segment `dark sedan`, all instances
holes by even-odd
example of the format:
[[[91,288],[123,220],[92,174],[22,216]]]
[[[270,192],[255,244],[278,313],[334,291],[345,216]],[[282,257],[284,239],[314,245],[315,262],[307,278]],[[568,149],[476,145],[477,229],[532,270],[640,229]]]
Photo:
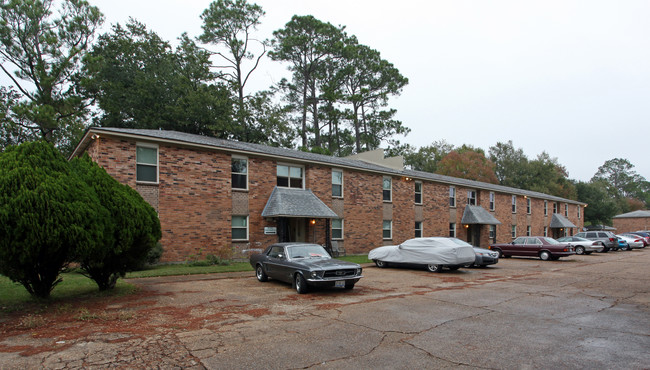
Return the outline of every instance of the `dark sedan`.
[[[467,263],[466,267],[486,267],[490,265],[498,263],[499,258],[499,254],[498,252],[485,249],[484,248],[474,247],[475,255],[475,259],[474,263],[468,264]]]
[[[261,282],[265,282],[270,278],[292,283],[296,290],[300,294],[306,293],[310,286],[329,287],[341,287],[347,289],[352,289],[362,276],[362,269],[360,265],[355,263],[333,259],[322,246],[316,244],[298,243],[278,243],[267,247],[262,253],[251,255],[250,260],[251,266],[255,269],[257,279]]]
[[[529,257],[538,257],[543,260],[554,260],[575,254],[573,247],[549,237],[537,236],[529,237],[517,237],[513,242],[504,244],[494,244],[489,246],[489,249],[498,252],[500,257],[522,256]]]

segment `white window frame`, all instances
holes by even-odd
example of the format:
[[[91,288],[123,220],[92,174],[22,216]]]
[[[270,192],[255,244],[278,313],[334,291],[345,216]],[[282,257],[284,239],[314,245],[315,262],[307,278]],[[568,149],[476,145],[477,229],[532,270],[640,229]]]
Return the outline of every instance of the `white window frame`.
[[[468,190],[467,203],[469,205],[477,205],[478,200],[477,199],[477,193],[479,193],[475,190]]]
[[[343,240],[344,238],[344,221],[341,217],[340,219],[332,219],[331,228],[332,226],[332,239],[335,240]],[[340,220],[341,224],[340,225],[340,237],[334,237],[334,230],[339,230],[339,228],[335,228],[334,225],[334,220]]]
[[[543,232],[545,237],[548,237],[548,227],[546,226],[544,226],[544,230]]]
[[[297,187],[292,187],[291,184],[291,168],[300,168],[301,170],[301,185],[300,189],[304,189],[305,185],[305,179],[306,175],[304,166],[292,164],[284,163],[277,163],[276,168],[276,185],[279,187],[286,188],[290,188],[297,189]],[[283,166],[288,168],[287,186],[283,186],[277,185],[277,181],[279,177],[277,173],[279,166]]]
[[[343,187],[344,181],[344,174],[342,170],[336,169],[332,169],[332,197],[337,198],[343,198],[344,191]],[[341,183],[337,185],[334,181],[334,173],[336,172],[341,174]],[[334,192],[334,186],[340,186],[340,195],[335,195]]]
[[[457,233],[457,230],[456,223],[450,223],[449,226],[449,236],[452,237],[456,237]]]
[[[383,240],[392,240],[392,220],[383,220],[382,227],[382,236]],[[384,234],[385,231],[388,231],[390,235],[387,238]],[[385,227],[388,226],[388,228]]]
[[[527,214],[531,214],[532,212],[532,199],[529,197],[526,198],[527,202]]]
[[[245,241],[249,240],[249,217],[247,214],[246,216],[242,215],[233,215],[231,219],[231,235],[233,241]],[[244,239],[238,239],[234,238],[234,236],[232,232],[232,229],[236,229],[234,228],[241,229],[245,229],[246,231],[246,238]],[[235,218],[236,217],[244,217],[244,219],[246,223],[245,227],[236,227],[232,224]]]
[[[415,238],[419,238],[423,237],[423,222],[421,221],[415,221],[415,229],[414,236]],[[419,230],[420,235],[418,236],[417,237],[417,233]],[[419,225],[419,229],[418,227]]]
[[[249,170],[249,161],[247,157],[232,155],[231,157],[231,188],[234,190],[239,190],[241,191],[248,190]],[[244,173],[236,172],[232,172],[232,164],[233,160],[245,160],[246,162],[246,172]],[[245,186],[245,188],[243,188],[235,187],[232,178],[233,175],[244,175],[246,179]]]
[[[386,176],[385,175],[382,179],[382,198],[383,202],[388,202],[386,203],[392,202],[392,177]],[[390,185],[389,189],[385,188],[386,181],[388,181]],[[390,199],[385,199],[384,192],[385,192],[388,191],[388,197]]]
[[[577,205],[577,218],[580,219],[581,217],[581,206],[579,205]]]
[[[494,192],[490,192],[489,195],[490,200],[489,201],[489,207],[490,211],[494,211],[495,209],[495,194]]]
[[[517,199],[516,195],[512,195],[512,213],[517,213]]]
[[[558,213],[559,207],[558,203],[557,202],[553,202],[553,214],[554,214]]]
[[[544,216],[547,216],[548,214],[548,201],[546,200],[544,200]]]
[[[456,190],[455,186],[450,186],[449,191],[449,204],[451,208],[455,208],[456,206]]]
[[[526,231],[526,236],[532,236],[531,231],[532,233],[531,227],[532,226],[528,225]]]
[[[568,203],[563,204],[565,205],[565,211],[564,213],[565,217],[568,217]]]
[[[489,231],[488,238],[492,243],[496,243],[496,225],[489,225]]]
[[[151,184],[159,184],[159,148],[158,144],[137,142],[136,145],[136,154],[135,158],[136,164],[136,183]],[[156,165],[155,163],[156,171],[156,180],[152,181],[138,180],[137,175],[137,170],[138,166],[146,166],[153,167],[154,165],[147,163],[138,163],[137,157],[137,153],[138,147],[146,148],[151,149],[156,149]]]
[[[515,239],[517,236],[517,226],[518,225],[515,224],[511,225],[511,235],[512,239]]]
[[[416,181],[414,182],[414,186],[415,200],[414,198],[415,204],[423,204],[423,182],[421,181]],[[419,184],[420,186],[420,190],[418,193],[417,189],[417,185]],[[420,199],[418,203],[417,196],[419,193]]]

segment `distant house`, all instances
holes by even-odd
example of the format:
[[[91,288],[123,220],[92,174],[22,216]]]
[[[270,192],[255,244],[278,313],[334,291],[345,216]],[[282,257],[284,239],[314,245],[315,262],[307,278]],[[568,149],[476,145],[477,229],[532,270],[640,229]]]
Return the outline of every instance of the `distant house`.
[[[617,233],[621,233],[633,231],[646,230],[650,230],[650,210],[639,210],[623,214],[617,215],[613,217],[613,225],[616,229]]]
[[[554,237],[573,234],[583,228],[584,203],[531,191],[406,169],[400,157],[384,158],[381,150],[343,158],[170,131],[110,128],[90,128],[74,150],[73,157],[86,153],[117,180],[137,190],[158,212],[163,232],[164,261],[184,261],[190,256],[211,254],[223,256],[240,256],[242,250],[262,248],[277,241],[306,241],[331,246],[332,241],[351,254],[362,254],[377,246],[400,243],[407,239],[426,236],[455,236],[483,248],[494,242],[508,242],[520,235],[546,235]]]

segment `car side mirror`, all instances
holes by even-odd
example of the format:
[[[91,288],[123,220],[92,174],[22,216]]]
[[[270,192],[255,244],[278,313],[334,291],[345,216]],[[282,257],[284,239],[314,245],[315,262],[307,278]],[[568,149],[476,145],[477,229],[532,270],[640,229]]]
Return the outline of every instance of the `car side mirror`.
[[[279,259],[284,259],[284,254],[278,254],[277,257]]]

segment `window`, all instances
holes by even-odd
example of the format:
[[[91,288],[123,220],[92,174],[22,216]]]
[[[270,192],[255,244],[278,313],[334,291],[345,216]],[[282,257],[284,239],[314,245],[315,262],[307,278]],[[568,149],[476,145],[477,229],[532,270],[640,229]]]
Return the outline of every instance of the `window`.
[[[544,236],[547,237],[548,237],[548,227],[546,226],[544,226]]]
[[[454,186],[450,186],[449,193],[449,195],[450,207],[456,207],[456,190]]]
[[[383,180],[383,201],[390,202],[392,199],[392,179],[389,177],[384,177]]]
[[[476,205],[476,200],[477,202],[476,196],[477,198],[476,191],[474,190],[469,190],[468,193],[468,205]]]
[[[531,236],[531,226],[527,226],[526,233],[527,236]]]
[[[383,239],[392,239],[392,221],[388,220],[384,220],[383,223]]]
[[[527,198],[527,214],[531,214],[531,210],[532,200],[529,198]]]
[[[158,183],[158,147],[154,145],[136,145],[136,181],[143,182]]]
[[[512,213],[516,213],[516,195],[512,195]]]
[[[336,170],[332,170],[332,196],[335,197],[341,197],[343,196],[343,192],[342,188],[343,184],[343,172],[341,171]]]
[[[548,214],[548,201],[545,200],[544,203],[544,216],[547,216]]]
[[[489,225],[489,238],[492,243],[496,243],[496,225]]]
[[[343,219],[332,219],[332,239],[343,239]]]
[[[564,210],[565,217],[568,217],[568,205],[569,204],[565,203],[565,208],[564,206],[565,212]]]
[[[415,221],[414,236],[416,238],[421,238],[423,234],[422,233],[422,222],[420,221]]]
[[[449,226],[449,236],[452,237],[456,237],[456,224],[454,223],[450,223]]]
[[[303,188],[303,167],[298,167],[286,165],[277,165],[277,186],[281,187],[296,188]]]
[[[237,158],[233,157],[231,160],[231,181],[233,189],[240,189],[247,190],[247,178],[248,168],[247,159],[243,158]]]
[[[422,182],[418,181],[417,180],[414,184],[415,198],[415,203],[418,204],[422,204]]]
[[[248,240],[248,216],[232,216],[232,240]]]
[[[489,197],[489,209],[492,211],[496,210],[495,209],[495,194],[494,192],[490,192]]]
[[[554,215],[556,213],[558,213],[558,203],[554,202],[553,205],[553,211]]]
[[[511,236],[513,239],[517,237],[516,229],[516,225],[511,225]]]
[[[578,205],[577,208],[577,218],[579,219],[581,218],[581,214],[580,205]]]

